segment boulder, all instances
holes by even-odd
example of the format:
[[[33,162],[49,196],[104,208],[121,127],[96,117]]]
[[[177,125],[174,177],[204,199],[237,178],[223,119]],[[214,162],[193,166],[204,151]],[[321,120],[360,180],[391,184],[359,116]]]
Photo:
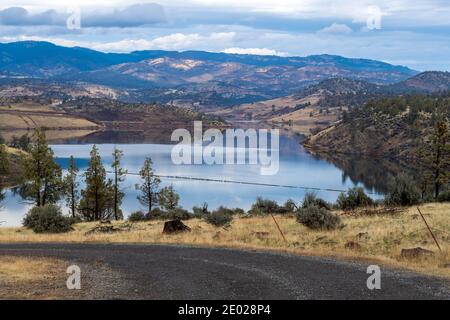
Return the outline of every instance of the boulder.
[[[191,231],[191,229],[183,223],[180,219],[175,219],[177,220],[173,220],[165,222],[163,232],[163,234],[171,234],[181,232]]]
[[[401,257],[410,259],[413,258],[417,258],[426,256],[430,256],[434,255],[434,252],[429,250],[424,249],[420,247],[415,247],[417,248],[403,249],[401,251]]]

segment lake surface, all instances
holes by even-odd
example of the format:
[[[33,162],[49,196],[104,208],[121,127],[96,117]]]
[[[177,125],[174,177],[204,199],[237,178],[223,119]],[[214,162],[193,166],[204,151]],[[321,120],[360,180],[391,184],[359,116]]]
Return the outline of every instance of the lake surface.
[[[135,185],[140,182],[139,177],[131,173],[138,173],[146,157],[151,157],[154,163],[155,172],[160,175],[177,176],[248,182],[263,184],[276,184],[312,188],[345,190],[356,185],[364,185],[359,182],[351,180],[346,173],[329,162],[315,158],[304,150],[296,139],[283,136],[280,139],[280,149],[279,172],[273,176],[266,176],[260,175],[260,167],[256,165],[174,165],[171,160],[171,151],[174,145],[162,144],[97,144],[106,168],[110,170],[112,159],[111,155],[115,146],[124,152],[122,165],[130,172],[122,186],[126,196],[122,205],[125,215],[137,210],[144,209],[135,197],[139,194],[135,189]],[[172,184],[181,197],[180,205],[189,210],[194,206],[201,206],[204,202],[208,202],[210,210],[222,205],[232,208],[239,207],[247,210],[258,196],[275,200],[281,204],[290,198],[297,202],[301,201],[307,190],[302,188],[294,188],[201,181],[184,179],[162,178],[161,187]],[[6,221],[2,226],[20,226],[23,217],[31,205],[25,202],[11,190],[7,190],[5,199],[0,210],[0,221]],[[87,168],[92,144],[63,144],[51,146],[54,151],[57,161],[63,168],[67,167],[69,157],[73,154],[81,171]],[[328,201],[335,201],[340,192],[335,191],[315,190],[319,196]],[[381,197],[374,190],[365,188],[367,192],[371,193],[374,198]]]

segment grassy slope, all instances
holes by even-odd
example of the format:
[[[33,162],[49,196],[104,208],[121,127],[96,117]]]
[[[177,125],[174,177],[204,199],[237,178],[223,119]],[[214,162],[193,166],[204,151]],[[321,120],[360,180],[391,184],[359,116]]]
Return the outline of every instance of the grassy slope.
[[[97,124],[83,118],[71,115],[66,113],[61,109],[57,109],[52,106],[29,102],[24,102],[5,106],[0,106],[0,129],[2,130],[33,129],[37,127],[59,129],[77,129],[84,128],[88,129],[98,128]]]
[[[414,96],[383,98],[367,102],[364,106],[352,109],[344,118],[344,120],[329,129],[313,136],[306,140],[305,144],[308,148],[321,154],[337,154],[354,155],[403,161],[410,165],[415,161],[419,160],[417,155],[424,142],[429,141],[435,126],[435,119],[444,119],[450,127],[450,96],[442,94],[442,96]]]
[[[317,127],[322,128],[337,121],[339,112],[337,108],[331,109],[329,114],[319,112],[321,95],[315,94],[302,98],[298,98],[294,96],[289,96],[276,99],[244,104],[230,108],[221,109],[212,113],[231,121],[239,121],[248,120],[249,114],[251,114],[253,120],[266,122],[273,126],[285,128],[304,135],[310,135],[310,130]],[[295,109],[296,105],[310,103],[312,105],[299,110]],[[292,125],[289,127],[289,121],[292,121]]]
[[[22,176],[23,166],[22,162],[23,157],[27,155],[24,151],[6,146],[6,150],[8,154],[9,168],[9,173],[4,176],[0,176],[0,185],[5,186],[9,186],[14,185],[20,182]]]
[[[418,137],[426,136],[430,133],[429,126],[423,126],[418,133],[411,133],[411,127],[405,122],[400,120],[401,117],[393,118],[386,117],[383,119],[364,119],[368,123],[363,124],[364,120],[359,121],[361,128],[355,129],[358,126],[353,123],[341,123],[330,127],[308,138],[304,143],[305,146],[313,151],[335,154],[358,155],[370,157],[405,160],[411,160],[416,152],[416,145],[418,142]]]
[[[341,213],[345,226],[342,230],[328,231],[312,231],[296,222],[294,216],[278,216],[277,219],[287,239],[287,243],[284,242],[271,218],[267,216],[262,217],[236,218],[229,229],[216,228],[198,219],[189,220],[185,223],[192,228],[192,232],[173,235],[162,235],[164,221],[153,221],[136,223],[114,222],[114,226],[126,226],[128,230],[110,234],[85,234],[97,224],[93,223],[84,223],[76,225],[74,231],[66,234],[41,235],[23,228],[0,228],[0,242],[81,242],[120,243],[169,243],[236,248],[259,249],[281,251],[297,254],[315,255],[351,259],[373,260],[386,265],[414,270],[420,272],[450,278],[450,268],[442,267],[450,262],[450,204],[429,204],[422,206],[422,211],[435,233],[444,252],[441,256],[414,206],[395,216],[351,216]],[[433,251],[437,254],[431,258],[415,260],[404,260],[400,258],[401,248],[411,248],[419,246]],[[346,249],[345,245],[349,240],[361,244],[361,250]]]

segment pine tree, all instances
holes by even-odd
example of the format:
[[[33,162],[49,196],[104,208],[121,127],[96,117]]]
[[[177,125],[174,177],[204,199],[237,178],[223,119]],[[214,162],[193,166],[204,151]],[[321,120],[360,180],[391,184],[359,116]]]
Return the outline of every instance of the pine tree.
[[[164,188],[160,191],[159,196],[159,202],[160,206],[164,208],[165,210],[170,211],[174,210],[178,208],[178,204],[180,197],[176,192],[173,187],[172,185],[169,186]]]
[[[158,190],[160,182],[160,178],[156,177],[153,171],[151,158],[146,158],[144,164],[139,173],[143,183],[139,185],[136,185],[136,189],[140,190],[141,194],[137,198],[142,205],[148,207],[148,214],[150,214],[153,206],[158,203]]]
[[[71,155],[69,162],[68,172],[63,181],[64,182],[64,186],[67,206],[69,207],[71,211],[72,217],[75,217],[77,209],[79,198],[79,193],[78,188],[79,184],[77,181],[78,170],[75,159]]]
[[[0,144],[0,175],[4,175],[8,173],[9,171],[9,163],[8,154],[6,148],[7,147],[3,144]]]
[[[420,174],[421,172],[421,184],[424,189],[428,183],[433,189],[434,197],[437,198],[443,187],[449,182],[450,176],[450,134],[448,126],[446,122],[441,120],[437,120],[432,134],[428,143],[425,143],[419,151],[419,155],[421,163]]]
[[[435,199],[439,196],[442,186],[444,186],[448,183],[450,176],[450,140],[449,129],[447,125],[444,121],[438,121],[435,126],[434,132],[431,138],[431,168],[433,176]]]
[[[112,166],[114,173],[114,197],[113,195],[114,201],[114,216],[117,221],[123,218],[123,215],[120,206],[124,197],[124,192],[121,191],[120,187],[120,183],[125,180],[125,176],[128,172],[121,167],[121,160],[123,156],[123,152],[116,148],[114,148],[113,157],[113,161]]]
[[[94,221],[108,219],[111,217],[113,204],[111,198],[113,186],[111,180],[107,180],[106,171],[102,163],[102,160],[99,154],[98,148],[94,145],[91,151],[89,165],[84,175],[86,184],[85,189],[81,191],[81,197],[79,209],[87,221]]]
[[[25,158],[24,164],[25,180],[26,181],[22,189],[23,196],[27,199],[33,200],[37,206],[44,206],[47,204],[53,204],[59,201],[63,192],[62,175],[61,167],[54,161],[54,154],[50,147],[48,146],[44,132],[36,128],[33,138],[34,140],[30,147],[30,156]]]

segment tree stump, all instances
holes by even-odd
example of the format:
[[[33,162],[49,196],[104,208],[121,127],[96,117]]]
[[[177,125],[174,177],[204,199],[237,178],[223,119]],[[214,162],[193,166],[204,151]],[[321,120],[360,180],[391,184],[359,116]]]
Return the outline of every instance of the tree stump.
[[[171,234],[181,232],[191,231],[191,229],[183,223],[180,219],[175,219],[177,220],[173,220],[165,222],[163,232],[163,234]]]

